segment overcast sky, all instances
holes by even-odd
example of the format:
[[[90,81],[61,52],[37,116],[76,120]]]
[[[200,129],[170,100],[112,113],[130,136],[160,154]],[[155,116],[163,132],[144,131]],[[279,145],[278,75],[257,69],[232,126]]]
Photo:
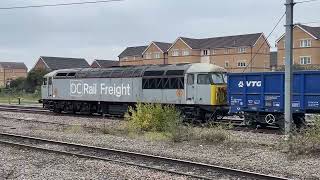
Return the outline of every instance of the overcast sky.
[[[267,36],[277,21],[285,11],[284,0],[158,0],[124,0],[126,1],[97,4],[59,7],[54,7],[8,10],[0,10],[0,61],[17,61],[24,62],[31,69],[39,56],[85,57],[90,64],[94,59],[117,59],[118,54],[127,46],[147,45],[151,41],[173,42],[177,37],[182,36],[194,38],[201,38],[263,32]],[[320,21],[320,0],[310,3],[299,4],[295,6],[295,22],[305,22]],[[86,0],[0,0],[0,7],[18,6],[44,4],[50,4],[66,2],[77,2]],[[269,40],[270,44],[274,46],[276,40],[284,31],[283,21]],[[314,26],[319,26],[319,24],[308,24]]]

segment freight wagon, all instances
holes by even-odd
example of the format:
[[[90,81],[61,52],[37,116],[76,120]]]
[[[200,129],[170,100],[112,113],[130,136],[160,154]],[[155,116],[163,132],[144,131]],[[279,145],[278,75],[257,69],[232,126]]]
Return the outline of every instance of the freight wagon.
[[[284,122],[284,83],[285,77],[284,72],[261,72],[259,73],[232,73],[228,74],[228,102],[230,106],[230,113],[235,114],[244,114],[245,122],[249,125],[260,123],[262,125],[272,125],[283,126]],[[301,126],[304,122],[306,113],[320,113],[320,84],[320,71],[300,71],[294,72],[293,79],[293,98],[291,103],[293,110],[293,119],[297,126]]]
[[[45,108],[57,112],[86,113],[92,113],[122,115],[126,112],[129,106],[133,106],[138,102],[152,103],[171,104],[177,106],[182,112],[186,118],[194,120],[199,119],[214,119],[219,115],[223,115],[227,114],[228,110],[226,98],[226,70],[218,66],[207,64],[195,63],[197,64],[161,65],[138,66],[132,67],[118,67],[103,69],[90,68],[84,69],[69,69],[57,70],[45,75],[42,87],[42,101]]]

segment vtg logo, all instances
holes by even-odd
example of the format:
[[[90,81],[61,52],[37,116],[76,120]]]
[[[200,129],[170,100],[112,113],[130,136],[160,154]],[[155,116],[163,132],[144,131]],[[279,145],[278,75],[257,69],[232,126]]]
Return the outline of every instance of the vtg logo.
[[[261,81],[246,81],[246,83],[243,82],[245,81],[239,81],[238,86],[238,87],[243,88],[246,84],[246,87],[261,87]]]

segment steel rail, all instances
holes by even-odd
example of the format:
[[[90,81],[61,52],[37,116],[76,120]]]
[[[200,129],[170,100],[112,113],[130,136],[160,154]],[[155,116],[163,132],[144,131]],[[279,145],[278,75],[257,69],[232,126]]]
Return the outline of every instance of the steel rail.
[[[280,180],[287,180],[287,178],[240,170],[236,169],[219,166],[186,160],[158,156],[140,153],[121,150],[78,144],[52,140],[28,136],[5,133],[0,133],[0,143],[8,144],[41,150],[64,154],[73,155],[80,157],[91,158],[120,163],[161,171],[178,174],[201,179],[214,179],[218,177],[236,177],[242,179],[257,179]],[[48,144],[55,145],[53,150],[49,148]],[[42,148],[41,145],[47,145]],[[56,149],[60,146],[60,150]]]

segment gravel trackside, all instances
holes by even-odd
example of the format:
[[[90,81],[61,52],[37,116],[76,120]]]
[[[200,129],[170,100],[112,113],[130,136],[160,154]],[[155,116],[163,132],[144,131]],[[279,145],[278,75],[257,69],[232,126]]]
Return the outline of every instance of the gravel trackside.
[[[6,145],[0,144],[0,179],[19,179],[17,180],[32,179],[41,180],[46,179],[51,180],[62,179],[155,179],[153,180],[164,179],[168,180],[175,179],[184,180],[186,177],[179,176],[140,168],[132,166],[126,166],[103,161],[86,159],[87,158],[80,158],[52,153],[43,152],[27,149],[23,149]]]
[[[192,142],[174,143],[166,141],[151,141],[144,138],[132,138],[121,136],[117,136],[94,132],[89,132],[78,130],[67,131],[57,125],[51,124],[45,124],[14,120],[14,118],[28,119],[33,119],[41,121],[45,121],[84,125],[101,126],[105,125],[113,127],[122,121],[94,118],[77,117],[65,116],[54,116],[34,114],[4,112],[0,112],[0,131],[20,134],[53,139],[65,141],[93,145],[152,154],[176,158],[185,159],[246,170],[281,176],[288,176],[294,179],[320,179],[320,159],[315,157],[306,157],[302,159],[290,160],[287,157],[280,149],[276,148],[277,144],[281,143],[282,136],[271,134],[261,134],[246,132],[231,131],[237,139],[237,143],[233,144],[218,144],[214,145],[202,144],[198,142]]]

